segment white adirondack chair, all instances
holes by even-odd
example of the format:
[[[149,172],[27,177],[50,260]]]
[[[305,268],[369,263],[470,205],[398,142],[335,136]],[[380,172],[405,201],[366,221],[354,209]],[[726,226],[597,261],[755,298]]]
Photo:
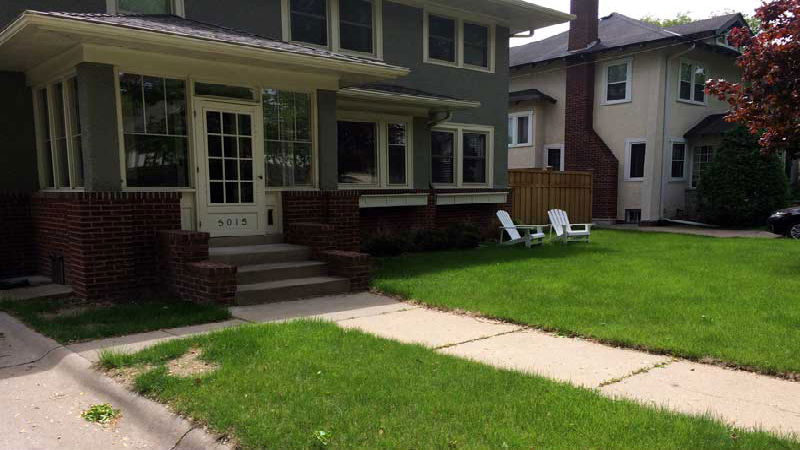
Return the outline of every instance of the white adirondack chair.
[[[515,225],[511,217],[508,212],[501,210],[497,212],[497,216],[502,226],[500,231],[501,235],[500,240],[501,245],[509,246],[524,243],[529,248],[533,246],[543,244],[544,240],[546,236],[543,230],[547,225]],[[504,242],[505,232],[512,239]]]
[[[567,213],[559,208],[548,212],[552,226],[551,230],[555,231],[558,240],[560,240],[564,243],[575,242],[589,242],[591,232],[592,224],[586,224],[574,225],[570,224]],[[575,229],[572,227],[578,227],[581,229]]]

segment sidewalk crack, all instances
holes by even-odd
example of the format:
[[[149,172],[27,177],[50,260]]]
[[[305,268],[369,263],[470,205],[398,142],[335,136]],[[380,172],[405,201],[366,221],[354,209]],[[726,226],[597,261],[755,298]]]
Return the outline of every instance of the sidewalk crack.
[[[659,368],[663,368],[679,360],[676,358],[671,358],[670,360],[658,363],[635,370],[628,374],[602,382],[598,386],[598,388],[602,388],[614,384],[619,383],[627,379],[643,374],[647,373],[655,369]]]
[[[37,359],[22,363],[15,364],[6,366],[0,366],[0,370],[19,367],[39,362],[49,355],[49,354],[58,349],[65,348],[62,344],[58,346],[53,348],[49,350]]]
[[[443,345],[438,347],[434,347],[433,350],[441,350],[462,345],[470,343],[482,341],[501,336],[509,335],[523,331],[525,331],[525,327],[521,327],[514,330],[504,332],[488,336],[484,336],[477,338],[461,342]]]
[[[185,433],[179,437],[175,444],[169,449],[171,450],[175,450],[180,444],[185,437],[191,432],[197,428],[193,426],[192,425]]]

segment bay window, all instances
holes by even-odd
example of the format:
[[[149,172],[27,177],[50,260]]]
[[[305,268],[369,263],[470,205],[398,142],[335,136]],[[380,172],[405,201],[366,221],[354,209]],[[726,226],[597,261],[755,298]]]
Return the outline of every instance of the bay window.
[[[705,96],[706,72],[703,67],[693,63],[681,62],[679,92],[679,99],[683,101],[702,104],[705,104]]]
[[[77,82],[74,77],[60,80],[45,87],[35,90],[37,143],[39,156],[40,180],[41,187],[55,189],[67,189],[83,187],[83,158],[77,89]]]
[[[262,94],[262,102],[264,117],[265,159],[268,187],[305,187],[313,185],[312,163],[313,161],[312,94],[271,89],[265,89]]]
[[[431,131],[431,183],[444,187],[485,186],[491,185],[493,136],[493,129],[489,127],[470,125],[445,124]]]
[[[119,77],[126,172],[126,182],[128,187],[188,187],[190,181],[189,174],[188,151],[186,82],[182,80],[125,73],[121,73]]]
[[[327,48],[336,51],[352,52],[382,58],[380,40],[381,0],[283,0],[284,19],[283,24],[284,31],[283,36],[284,40],[301,42]]]
[[[338,181],[341,186],[385,188],[389,187],[404,188],[409,187],[411,183],[410,119],[388,116],[375,119],[357,115],[341,117],[338,123]]]
[[[439,14],[426,12],[424,26],[425,45],[424,50],[424,61],[430,63],[488,71],[493,71],[494,62],[493,57],[494,30],[493,26],[477,23],[462,19]]]

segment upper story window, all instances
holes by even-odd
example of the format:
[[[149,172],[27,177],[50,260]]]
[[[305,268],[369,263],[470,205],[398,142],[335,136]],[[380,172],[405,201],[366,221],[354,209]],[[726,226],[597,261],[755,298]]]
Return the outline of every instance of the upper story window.
[[[381,0],[283,0],[284,20],[284,40],[299,42],[329,48],[335,51],[349,52],[381,58],[382,54],[380,42]]]
[[[425,17],[425,41],[424,58],[425,62],[489,71],[493,71],[494,67],[493,52],[494,30],[492,26],[481,24],[458,18],[426,12]]]
[[[433,184],[445,187],[481,187],[490,185],[493,164],[492,159],[493,128],[475,125],[445,124],[431,131],[431,180]]]
[[[527,111],[514,113],[509,115],[508,142],[509,147],[518,147],[531,146],[533,141],[533,111]]]
[[[184,16],[184,0],[107,0],[107,9],[110,14],[171,14]]]
[[[680,69],[679,99],[683,101],[701,104],[705,104],[706,99],[705,90],[705,86],[707,78],[705,68],[695,63],[683,62]]]
[[[42,188],[51,188],[66,189],[83,187],[83,158],[77,81],[74,77],[62,80],[36,90],[35,94],[37,143],[39,151],[40,184]]]
[[[612,104],[630,102],[632,98],[632,60],[628,60],[613,62],[606,65],[604,70],[605,86],[605,90],[602,104]]]

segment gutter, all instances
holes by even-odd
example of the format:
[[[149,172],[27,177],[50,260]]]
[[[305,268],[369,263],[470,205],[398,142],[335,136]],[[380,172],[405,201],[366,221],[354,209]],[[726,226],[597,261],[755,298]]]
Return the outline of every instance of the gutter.
[[[666,170],[671,170],[671,164],[667,157],[671,157],[671,148],[669,145],[672,139],[668,134],[670,119],[672,108],[671,89],[675,84],[672,76],[674,71],[670,70],[670,63],[675,60],[693,51],[698,46],[693,42],[689,48],[674,55],[668,55],[666,58],[666,68],[664,103],[664,115],[662,133],[662,172],[660,180],[658,220],[664,220],[665,179],[670,175]],[[686,150],[685,158],[688,157],[688,144]]]

